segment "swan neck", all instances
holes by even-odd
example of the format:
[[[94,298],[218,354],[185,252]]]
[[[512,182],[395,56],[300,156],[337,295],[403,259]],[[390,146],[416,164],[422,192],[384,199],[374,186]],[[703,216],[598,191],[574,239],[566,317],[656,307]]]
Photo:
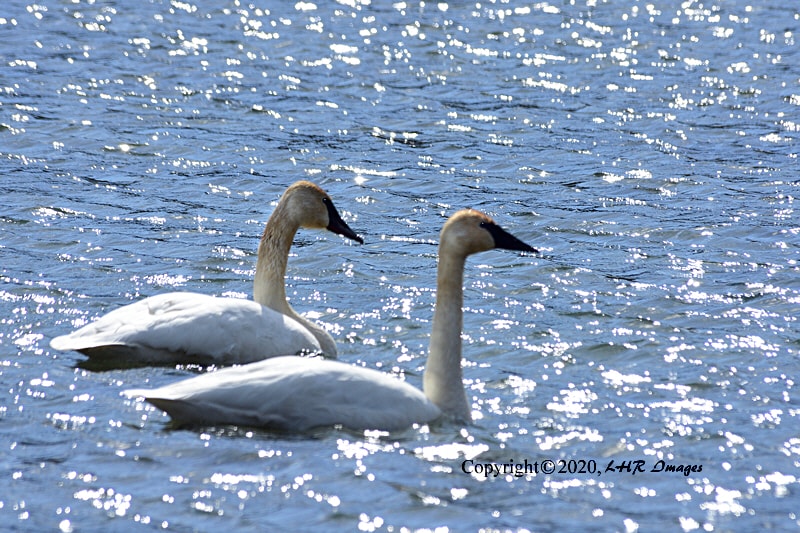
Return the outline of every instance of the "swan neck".
[[[254,280],[253,299],[260,304],[285,314],[291,309],[287,303],[285,291],[285,277],[290,249],[294,236],[299,228],[299,224],[292,224],[289,217],[285,216],[283,204],[279,204],[268,221],[258,247],[258,255]]]
[[[462,307],[463,301],[463,274],[466,257],[444,253],[440,248],[437,278],[437,294],[427,363],[423,381],[424,394],[446,414],[464,421],[470,420],[470,411],[463,384],[461,362],[461,339],[463,315]]]
[[[297,313],[287,301],[285,289],[285,278],[290,250],[295,235],[300,225],[292,222],[283,204],[279,203],[267,223],[259,244],[253,292],[253,300],[295,320],[305,327],[317,340],[323,354],[328,357],[337,357],[337,350],[334,339],[321,327]]]

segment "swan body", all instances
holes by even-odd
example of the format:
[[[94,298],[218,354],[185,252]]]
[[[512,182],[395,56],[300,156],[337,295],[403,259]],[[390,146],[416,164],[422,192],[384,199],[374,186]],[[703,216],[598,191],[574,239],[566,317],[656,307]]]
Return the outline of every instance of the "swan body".
[[[103,357],[136,362],[142,364],[175,364],[189,362],[202,365],[221,364],[243,364],[263,359],[266,346],[275,354],[315,353],[321,351],[319,343],[309,330],[293,319],[250,300],[217,297],[191,292],[171,292],[149,297],[110,312],[73,334],[54,338],[50,344],[55,349],[80,351],[92,357]]]
[[[136,389],[123,391],[130,398],[141,397],[169,414],[177,424],[206,425],[228,424],[263,427],[293,431],[305,431],[313,428],[339,425],[354,430],[374,429],[391,431],[431,422],[443,416],[469,422],[471,414],[462,382],[461,347],[463,272],[466,257],[470,254],[493,248],[504,248],[530,252],[534,249],[501,229],[487,216],[474,210],[464,210],[453,215],[443,228],[440,241],[436,304],[428,358],[423,383],[423,391],[390,375],[374,370],[338,362],[290,356],[274,358],[201,375],[152,390]]]
[[[434,420],[441,415],[441,410],[418,389],[387,374],[337,361],[293,356],[284,356],[199,375],[155,390],[129,390],[124,393],[130,397],[143,396],[152,404],[169,413],[175,422],[197,425],[233,424],[287,431],[304,431],[317,427],[341,425],[353,429],[373,428],[387,430],[394,430]]]
[[[335,341],[323,328],[296,313],[286,300],[284,280],[290,248],[295,234],[300,227],[326,229],[359,242],[363,242],[341,218],[329,196],[319,187],[307,181],[299,181],[287,189],[267,223],[259,245],[254,288],[254,300],[214,297],[192,292],[172,292],[149,297],[114,310],[91,323],[69,334],[53,338],[50,344],[53,349],[79,351],[96,361],[119,361],[128,365],[189,363],[222,365],[247,363],[281,355],[320,352],[327,357],[337,357]]]

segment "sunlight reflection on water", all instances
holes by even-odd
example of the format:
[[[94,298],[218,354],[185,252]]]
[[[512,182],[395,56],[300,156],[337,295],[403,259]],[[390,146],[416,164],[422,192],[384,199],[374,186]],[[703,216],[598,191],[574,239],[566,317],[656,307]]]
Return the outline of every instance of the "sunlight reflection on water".
[[[377,4],[360,0],[270,6],[149,1],[132,7],[110,2],[10,1],[1,15],[0,154],[6,210],[0,214],[0,272],[2,405],[5,490],[0,491],[0,513],[8,527],[28,529],[127,529],[134,522],[162,528],[260,530],[302,523],[313,531],[335,523],[366,530],[430,528],[563,529],[594,527],[631,531],[669,525],[685,530],[799,526],[790,495],[798,489],[795,380],[797,374],[798,232],[795,221],[798,85],[796,8],[732,2],[673,6],[637,2]],[[118,397],[123,388],[164,384],[199,371],[192,368],[92,372],[79,368],[83,356],[50,351],[49,339],[137,298],[175,289],[248,298],[258,237],[284,186],[299,178],[313,179],[330,191],[343,215],[367,242],[359,248],[313,232],[298,233],[287,280],[292,305],[323,323],[338,340],[342,360],[392,373],[419,385],[432,313],[437,235],[446,216],[462,207],[476,207],[543,252],[535,257],[493,251],[469,261],[465,278],[464,375],[476,423],[466,428],[436,425],[391,435],[327,430],[306,438],[233,428],[175,432],[162,412]],[[529,459],[662,460],[704,467],[701,474],[499,476],[486,479],[460,471],[464,458],[496,463]]]

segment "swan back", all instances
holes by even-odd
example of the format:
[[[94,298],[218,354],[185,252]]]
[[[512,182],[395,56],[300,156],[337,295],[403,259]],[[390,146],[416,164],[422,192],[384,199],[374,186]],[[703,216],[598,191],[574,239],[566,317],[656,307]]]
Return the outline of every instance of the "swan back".
[[[407,428],[415,423],[428,423],[442,414],[418,389],[394,377],[374,370],[334,361],[297,357],[279,357],[239,367],[232,367],[201,375],[153,390],[128,390],[123,393],[129,397],[142,397],[169,414],[177,424],[200,425],[228,424],[265,427],[278,430],[303,431],[318,427],[341,426],[356,430],[370,429],[391,430]]]
[[[114,310],[70,334],[53,338],[50,345],[55,349],[79,351],[105,364],[125,364],[129,365],[190,363],[203,365],[218,364],[242,364],[259,360],[269,356],[321,351],[321,346],[309,330],[291,318],[249,300],[216,297],[192,292],[172,292],[153,296]]]

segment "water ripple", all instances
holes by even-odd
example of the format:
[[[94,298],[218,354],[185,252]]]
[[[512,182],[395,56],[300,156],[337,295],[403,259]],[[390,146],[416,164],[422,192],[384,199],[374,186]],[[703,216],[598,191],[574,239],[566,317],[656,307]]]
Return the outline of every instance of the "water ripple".
[[[592,527],[632,531],[669,525],[683,530],[797,528],[797,399],[798,230],[793,217],[797,194],[798,12],[783,5],[685,2],[678,6],[617,2],[372,3],[359,0],[267,6],[154,0],[131,7],[112,3],[10,0],[0,15],[0,168],[5,209],[0,213],[0,373],[4,381],[0,514],[11,529],[128,529],[134,524],[170,529],[327,529],[333,524],[368,531],[428,528],[554,530]],[[288,293],[296,309],[312,309],[337,339],[343,361],[388,371],[418,386],[422,378],[435,293],[435,244],[444,218],[461,207],[476,207],[543,252],[535,257],[493,252],[469,260],[465,278],[464,375],[476,422],[469,427],[437,424],[390,435],[327,430],[297,437],[244,428],[173,429],[161,411],[120,398],[122,388],[165,384],[198,371],[195,367],[94,372],[81,368],[82,355],[51,352],[48,339],[140,297],[176,289],[248,297],[258,236],[282,189],[302,177],[321,183],[367,243],[359,248],[315,232],[300,232],[289,264]],[[603,472],[483,475],[463,471],[466,460],[489,465],[591,460]]]

